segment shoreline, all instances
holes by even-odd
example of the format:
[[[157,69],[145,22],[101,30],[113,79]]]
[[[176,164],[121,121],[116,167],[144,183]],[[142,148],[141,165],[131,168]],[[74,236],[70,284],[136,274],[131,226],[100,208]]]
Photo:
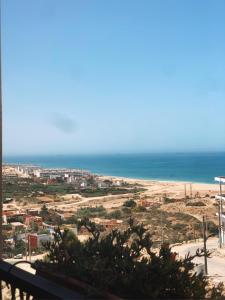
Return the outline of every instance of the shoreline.
[[[199,184],[214,184],[214,177],[218,176],[222,176],[225,171],[225,153],[219,152],[213,152],[209,151],[205,152],[168,153],[147,153],[143,154],[139,153],[127,154],[122,155],[116,154],[81,155],[77,154],[65,155],[23,155],[4,156],[3,163],[8,164],[33,165],[48,169],[62,168],[69,169],[80,169],[88,171],[99,176],[140,180],[163,182],[173,182]]]
[[[140,182],[148,183],[161,184],[165,183],[167,184],[190,185],[190,184],[195,185],[199,185],[217,187],[219,191],[219,187],[217,183],[213,183],[199,182],[192,181],[174,180],[170,180],[164,179],[166,180],[160,179],[153,179],[149,178],[149,179],[140,178],[126,177],[122,176],[106,175],[101,175],[97,174],[97,175],[102,177],[102,178],[118,180],[123,180],[129,182],[129,181],[134,182],[136,181],[137,183]]]
[[[199,185],[215,187],[217,186],[219,190],[219,188],[217,183],[210,182],[206,182],[187,180],[177,179],[171,180],[167,179],[155,178],[132,177],[114,175],[106,174],[96,172],[89,170],[90,174],[98,176],[102,178],[118,180],[123,180],[129,182],[136,182],[148,184],[152,183],[159,184],[165,184],[190,185],[190,184],[195,185]],[[73,168],[63,167],[46,167],[39,165],[40,168],[45,169],[55,170],[56,169],[61,170],[65,169],[69,170]],[[13,167],[13,166],[18,165],[25,166],[30,164],[21,163],[12,163],[4,162],[5,167],[6,166]],[[81,168],[80,170],[87,171],[86,169]]]
[[[216,184],[210,183],[198,183],[194,182],[176,181],[149,180],[145,179],[130,178],[117,176],[102,176],[106,179],[123,180],[129,183],[134,184],[136,183],[142,185],[147,190],[143,194],[150,197],[155,196],[159,196],[166,195],[173,198],[181,198],[186,195],[192,198],[199,194],[199,198],[209,195],[209,197],[213,197],[219,193],[219,185],[215,183]]]

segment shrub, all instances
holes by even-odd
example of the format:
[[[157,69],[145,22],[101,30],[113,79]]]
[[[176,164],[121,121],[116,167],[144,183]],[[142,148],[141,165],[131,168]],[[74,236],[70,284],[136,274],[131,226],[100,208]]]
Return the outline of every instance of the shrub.
[[[123,206],[133,208],[137,206],[135,205],[137,205],[135,201],[131,199],[132,200],[128,200],[124,202]]]
[[[168,198],[169,197],[164,197],[164,204],[167,204],[176,202],[176,199]]]
[[[122,207],[122,212],[127,215],[130,215],[131,213],[131,208],[127,207]]]
[[[138,205],[135,209],[136,212],[145,212],[148,210],[143,206]]]
[[[189,202],[185,205],[188,206],[206,206],[206,204],[205,203],[201,201],[196,201],[198,202]]]
[[[214,222],[210,221],[208,221],[207,224],[207,226],[209,234],[213,235],[217,235],[218,233],[218,227]]]
[[[183,231],[185,229],[187,225],[182,223],[178,223],[173,225],[173,229],[179,231]]]
[[[46,249],[48,250],[47,265],[48,268],[56,267],[58,271],[92,284],[98,290],[103,290],[114,293],[121,297],[128,299],[147,299],[151,298],[158,299],[204,299],[210,290],[207,278],[202,273],[198,274],[193,270],[195,266],[193,259],[204,255],[204,250],[197,250],[196,254],[192,256],[189,254],[183,259],[179,259],[167,244],[161,245],[158,253],[152,250],[152,243],[150,233],[149,234],[142,224],[136,225],[133,220],[130,220],[129,226],[126,230],[122,232],[116,229],[106,235],[102,235],[98,226],[87,219],[83,219],[78,226],[84,226],[93,236],[83,243],[82,243],[66,229],[63,234],[58,228],[54,233],[54,243],[46,243]],[[221,295],[222,287],[216,287],[211,290],[211,294],[219,298]],[[40,261],[35,263],[37,268],[46,264]],[[144,257],[142,252],[146,252]]]
[[[122,212],[120,210],[116,210],[112,212],[107,215],[107,218],[112,219],[121,219],[122,217]]]
[[[90,217],[102,217],[106,216],[107,213],[105,208],[101,205],[102,206],[91,207],[87,207],[78,209],[76,214],[77,218]]]

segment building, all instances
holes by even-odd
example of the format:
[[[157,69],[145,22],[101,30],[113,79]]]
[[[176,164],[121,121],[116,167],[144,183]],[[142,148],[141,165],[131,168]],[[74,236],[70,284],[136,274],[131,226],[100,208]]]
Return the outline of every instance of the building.
[[[26,226],[22,223],[20,222],[12,222],[10,223],[12,227],[12,230],[17,231],[19,231],[25,229]]]
[[[31,250],[37,249],[41,247],[44,243],[52,241],[52,235],[50,234],[28,234],[27,238],[28,240],[28,244]]]
[[[15,216],[20,212],[16,209],[3,209],[3,215],[6,215],[7,217],[10,216]]]
[[[219,193],[215,198],[218,202],[218,211],[217,216],[218,214],[219,232],[219,248],[224,247],[225,243],[225,215],[223,211],[223,204],[225,200],[225,190],[223,193],[223,185],[225,185],[225,176],[220,176],[218,177],[214,177],[215,181],[219,183]]]
[[[148,208],[152,207],[158,204],[157,202],[153,201],[149,201],[145,199],[141,199],[139,202],[139,205],[143,207]]]
[[[27,216],[26,215],[25,220],[24,222],[26,226],[31,227],[33,223],[37,224],[39,228],[40,227],[43,227],[43,222],[42,217],[36,216]]]
[[[91,221],[104,227],[105,229],[112,230],[112,229],[120,227],[123,223],[123,221],[122,220],[112,219],[104,219],[98,218],[95,218],[91,219]]]
[[[37,166],[27,165],[18,165],[16,169],[17,169],[18,174],[22,176],[23,177],[27,178],[32,177],[34,173],[38,167]]]
[[[39,212],[39,210],[37,209],[27,209],[27,214],[31,216],[37,216]]]

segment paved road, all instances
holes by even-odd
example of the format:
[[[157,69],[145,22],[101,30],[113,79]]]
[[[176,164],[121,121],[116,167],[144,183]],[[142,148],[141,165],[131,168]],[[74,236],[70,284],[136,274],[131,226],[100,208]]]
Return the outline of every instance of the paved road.
[[[23,263],[22,261],[26,260],[26,257],[23,257],[23,259],[16,259],[12,258],[8,259],[5,259],[5,261],[11,264],[19,263],[16,266],[24,270],[33,274],[35,274],[36,271],[33,269],[29,263]],[[42,259],[46,254],[41,254],[33,256],[31,258],[31,263],[32,263],[38,259]],[[27,261],[29,261],[29,257],[28,256]]]
[[[216,282],[222,281],[225,282],[225,257],[221,257],[216,255],[215,252],[218,247],[218,239],[214,238],[207,240],[207,249],[211,251],[212,253],[211,258],[208,258],[208,270],[209,276],[213,278]],[[203,242],[199,242],[201,243],[195,243],[185,244],[178,246],[173,247],[173,251],[174,250],[180,255],[178,256],[184,257],[189,251],[191,255],[195,254],[197,249],[199,248],[203,248]],[[194,261],[198,264],[204,264],[204,257],[200,257],[202,258],[196,258]]]

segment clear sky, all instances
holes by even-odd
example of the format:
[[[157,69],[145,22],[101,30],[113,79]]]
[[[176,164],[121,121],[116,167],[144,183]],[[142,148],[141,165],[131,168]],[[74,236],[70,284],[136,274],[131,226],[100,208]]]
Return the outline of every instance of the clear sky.
[[[2,33],[4,104],[4,154],[45,154],[106,153],[188,151],[210,151],[225,150],[225,0],[57,0],[2,0]]]

